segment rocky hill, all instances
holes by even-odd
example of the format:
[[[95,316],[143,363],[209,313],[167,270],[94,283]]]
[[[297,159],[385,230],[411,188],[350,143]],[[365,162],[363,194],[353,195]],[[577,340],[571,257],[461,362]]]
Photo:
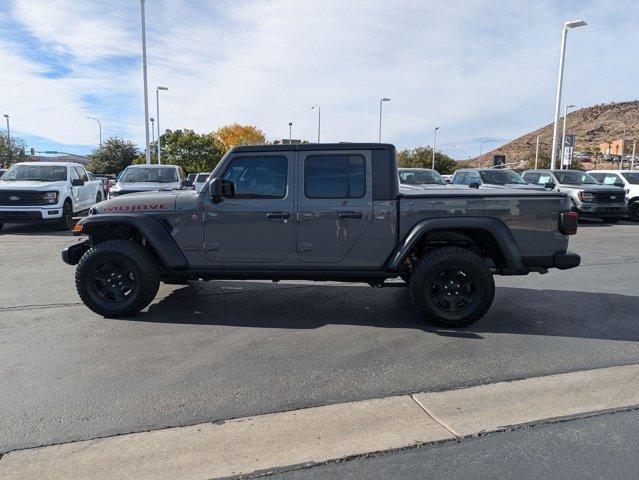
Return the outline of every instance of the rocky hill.
[[[599,143],[615,141],[622,138],[625,130],[627,139],[634,139],[639,133],[639,101],[603,104],[577,110],[568,114],[568,132],[576,135],[576,151],[591,153],[599,152]],[[471,166],[486,166],[491,162],[494,154],[505,154],[508,163],[522,163],[534,159],[536,139],[541,134],[540,145],[540,156],[549,157],[551,151],[553,123],[526,134],[504,145],[471,160]],[[560,135],[563,122],[563,116],[560,120]],[[639,156],[639,145],[637,148]]]

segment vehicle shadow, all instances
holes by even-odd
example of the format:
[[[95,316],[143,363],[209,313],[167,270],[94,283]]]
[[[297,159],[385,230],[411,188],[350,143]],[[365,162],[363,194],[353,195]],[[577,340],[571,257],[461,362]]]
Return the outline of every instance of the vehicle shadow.
[[[177,289],[139,315],[133,320],[148,322],[206,325],[218,325],[253,328],[316,329],[328,325],[348,325],[395,329],[415,329],[444,336],[482,339],[485,333],[503,333],[639,341],[639,324],[636,320],[636,313],[639,309],[639,297],[610,294],[516,288],[498,288],[493,306],[482,320],[467,329],[443,329],[428,325],[414,309],[406,288],[391,288],[373,289],[367,286],[349,285],[272,284],[252,282],[210,282],[206,284],[196,284]]]
[[[4,234],[7,235],[12,234],[12,235],[51,236],[72,236],[72,231],[58,230],[54,223],[48,221],[43,223],[27,223],[5,224],[0,232],[0,235]],[[74,217],[75,222],[79,221],[82,217]]]

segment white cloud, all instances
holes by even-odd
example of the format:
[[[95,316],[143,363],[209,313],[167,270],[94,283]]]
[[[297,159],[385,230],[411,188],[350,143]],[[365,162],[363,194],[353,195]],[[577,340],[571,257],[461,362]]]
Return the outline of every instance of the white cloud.
[[[321,103],[323,141],[367,141],[376,139],[378,98],[389,95],[393,100],[384,106],[384,139],[406,147],[430,142],[433,125],[440,125],[439,142],[459,145],[450,152],[462,156],[476,153],[478,137],[511,138],[552,120],[560,33],[563,20],[584,17],[590,26],[570,32],[566,70],[565,99],[584,106],[605,101],[634,99],[636,68],[626,55],[639,47],[632,20],[639,11],[636,2],[593,1],[563,6],[551,0],[536,2],[493,2],[489,1],[443,2],[336,0],[225,1],[147,0],[151,112],[155,111],[153,88],[161,83],[170,89],[162,94],[162,126],[168,128],[190,127],[203,132],[232,121],[255,123],[272,139],[288,135],[288,121],[294,121],[294,136],[311,139],[316,135],[316,114],[309,106]],[[15,56],[7,44],[0,44],[0,58],[10,57],[22,73],[0,73],[0,89],[16,92],[43,110],[61,112],[59,117],[70,118],[91,107],[107,118],[108,130],[131,136],[143,144],[141,67],[127,63],[117,73],[108,59],[115,55],[140,56],[139,2],[82,2],[67,0],[27,0],[14,2],[13,17],[46,45],[73,55],[73,74],[56,80],[37,77],[37,64]],[[88,143],[92,126],[67,120],[51,123],[44,132],[37,109],[16,101],[10,108],[25,119],[25,131],[72,143]],[[86,95],[97,95],[100,101],[87,103]],[[42,92],[56,90],[56,98]]]

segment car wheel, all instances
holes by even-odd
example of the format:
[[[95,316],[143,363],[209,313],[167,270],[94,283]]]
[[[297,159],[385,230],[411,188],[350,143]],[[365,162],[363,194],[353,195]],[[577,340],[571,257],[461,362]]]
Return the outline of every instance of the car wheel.
[[[99,191],[97,194],[95,203],[98,203],[102,201],[102,195]]]
[[[634,221],[639,221],[639,201],[635,201],[629,206],[628,213],[629,217]]]
[[[159,288],[159,266],[154,257],[143,247],[135,243],[124,240],[110,240],[92,247],[83,255],[78,264],[75,277],[76,288],[81,299],[86,306],[96,313],[109,318],[128,317],[137,314],[153,300]]]
[[[431,251],[422,258],[411,274],[409,287],[413,303],[428,322],[438,326],[456,328],[468,326],[476,322],[487,312],[493,301],[495,290],[493,275],[482,257],[468,250],[458,247],[443,247]]]
[[[57,224],[59,230],[71,230],[73,227],[73,210],[71,202],[68,200],[64,202],[62,210],[62,215]]]

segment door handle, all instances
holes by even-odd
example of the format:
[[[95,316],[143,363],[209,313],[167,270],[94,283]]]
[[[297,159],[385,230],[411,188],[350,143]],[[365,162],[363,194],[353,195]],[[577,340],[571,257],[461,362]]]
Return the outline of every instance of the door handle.
[[[345,219],[355,219],[362,218],[362,212],[348,211],[344,211],[342,212],[336,212],[338,217],[338,218]]]
[[[287,212],[268,212],[266,216],[270,219],[285,219],[289,218],[290,214]]]

